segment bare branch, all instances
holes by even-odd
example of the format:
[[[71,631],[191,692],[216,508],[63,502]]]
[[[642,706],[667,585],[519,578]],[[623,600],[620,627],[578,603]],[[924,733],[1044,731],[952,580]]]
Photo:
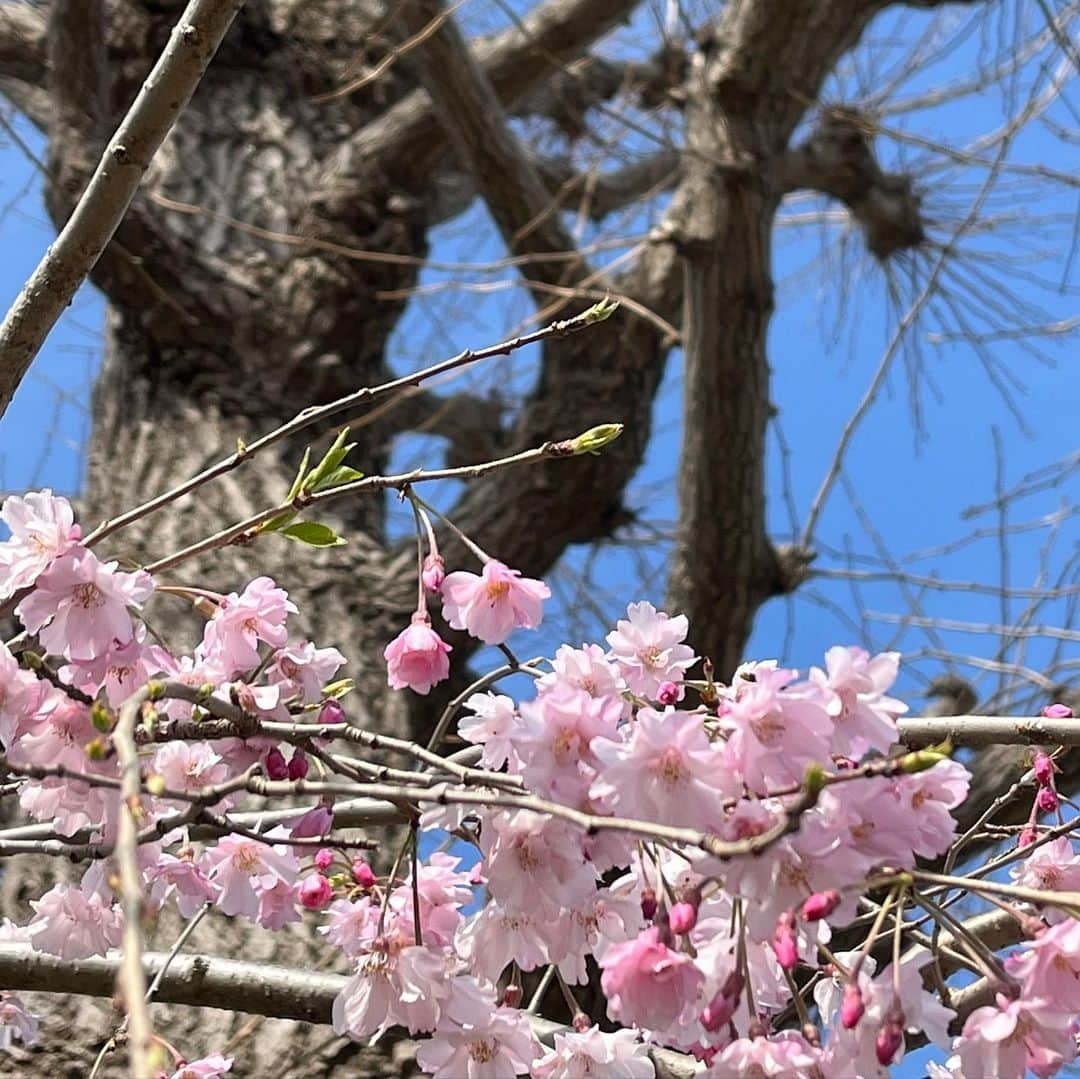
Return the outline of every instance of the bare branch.
[[[13,304],[0,329],[0,412],[2,416],[46,336],[100,257],[124,215],[153,156],[193,92],[244,0],[190,0],[166,47],[125,118],[110,141],[81,199],[61,232]]]

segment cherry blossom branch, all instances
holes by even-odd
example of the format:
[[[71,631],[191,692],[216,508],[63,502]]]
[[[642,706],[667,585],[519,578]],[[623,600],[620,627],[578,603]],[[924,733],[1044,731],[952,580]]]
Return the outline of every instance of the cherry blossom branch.
[[[900,741],[909,746],[915,747],[939,744],[949,740],[955,745],[980,746],[1001,744],[1026,745],[1080,745],[1080,720],[1036,717],[964,715],[943,717],[902,717],[897,721]]]
[[[467,349],[454,356],[416,372],[399,377],[374,387],[366,387],[324,405],[305,408],[284,424],[248,444],[238,444],[237,451],[154,498],[116,517],[103,521],[86,538],[85,545],[91,547],[115,532],[161,509],[205,484],[238,468],[261,451],[314,425],[347,411],[373,404],[383,398],[408,391],[438,376],[485,359],[509,355],[529,345],[571,335],[608,318],[616,308],[617,304],[601,301],[580,314],[569,319],[557,320],[542,328],[477,350]]]
[[[253,541],[258,534],[259,527],[274,518],[290,512],[302,512],[311,507],[352,495],[365,494],[390,489],[403,490],[415,484],[448,479],[474,479],[508,468],[549,459],[571,457],[587,451],[574,448],[581,438],[547,442],[540,446],[511,455],[474,465],[431,470],[418,469],[395,475],[367,477],[313,493],[301,492],[291,499],[253,515],[191,545],[174,554],[147,565],[144,570],[152,574],[173,568],[195,556],[226,546]]]
[[[0,416],[5,411],[17,388],[52,327],[101,256],[123,218],[154,155],[193,94],[225,34],[243,4],[243,0],[190,0],[162,53],[107,147],[75,209],[12,305],[0,327]]]
[[[120,981],[127,1013],[129,1032],[129,1063],[133,1079],[143,1079],[152,1073],[149,1057],[152,1030],[146,998],[146,983],[142,962],[142,879],[137,859],[138,839],[137,817],[141,816],[142,777],[134,738],[134,729],[143,704],[152,698],[153,684],[148,684],[124,702],[112,736],[120,769],[122,799],[115,852],[119,870],[124,921]]]

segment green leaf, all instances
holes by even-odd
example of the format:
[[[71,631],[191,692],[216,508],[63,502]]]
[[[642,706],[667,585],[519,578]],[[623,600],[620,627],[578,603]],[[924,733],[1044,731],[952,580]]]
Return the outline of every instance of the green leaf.
[[[258,533],[275,532],[280,531],[294,521],[297,515],[296,511],[286,511],[262,523],[257,529]]]
[[[345,696],[354,689],[355,682],[349,678],[345,678],[326,685],[323,689],[323,696],[330,699],[339,700]]]
[[[300,467],[287,495],[287,501],[292,501],[300,492],[303,486],[305,474],[307,470],[310,459],[310,446],[305,451]]]
[[[317,483],[309,490],[318,491],[339,486],[343,484],[362,479],[365,474],[345,464],[336,468]]]
[[[356,444],[344,445],[350,428],[344,427],[333,444],[316,467],[309,473],[302,485],[304,491],[315,491],[324,485],[327,477],[339,467],[346,456]]]
[[[282,535],[307,545],[320,548],[344,545],[346,541],[340,537],[328,526],[314,522],[299,522],[280,530]]]

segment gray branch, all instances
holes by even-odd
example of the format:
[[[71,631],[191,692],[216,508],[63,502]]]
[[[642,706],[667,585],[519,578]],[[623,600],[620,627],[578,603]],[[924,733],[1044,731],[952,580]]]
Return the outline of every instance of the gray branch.
[[[1071,746],[1080,745],[1080,719],[1051,719],[1043,717],[1026,717],[964,715],[936,717],[909,717],[898,720],[900,740],[910,748],[938,744],[948,739],[958,746],[1018,745],[1052,745]]]
[[[244,0],[190,0],[166,47],[107,147],[75,210],[17,298],[0,328],[0,416],[6,409],[32,361],[50,331],[100,257],[118,227],[156,151],[191,96]]]

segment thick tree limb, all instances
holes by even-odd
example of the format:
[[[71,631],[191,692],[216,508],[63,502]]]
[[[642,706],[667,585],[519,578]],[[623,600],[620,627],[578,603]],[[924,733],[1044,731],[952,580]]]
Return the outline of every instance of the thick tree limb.
[[[899,251],[918,246],[925,238],[921,212],[921,199],[910,176],[900,173],[886,173],[879,166],[874,155],[866,121],[850,110],[834,109],[825,113],[817,129],[810,138],[786,153],[779,164],[781,189],[786,192],[803,188],[818,191],[844,203],[864,232],[869,250],[880,260]]]
[[[439,0],[412,0],[403,7],[410,32],[419,33],[424,26],[443,20],[437,31],[429,36],[417,50],[423,55],[422,76],[461,161],[467,166],[508,247],[515,254],[539,255],[572,252],[574,247],[531,160],[509,126],[498,95],[452,19],[444,19],[445,7]],[[529,266],[529,278],[545,284],[569,284],[587,272],[584,260],[574,262],[561,258],[552,264],[537,260]],[[548,293],[538,293],[538,306],[547,302]]]
[[[30,364],[51,329],[101,255],[119,225],[154,154],[195,89],[244,0],[191,0],[162,54],[121,125],[109,143],[78,205],[13,305],[0,328],[0,416],[5,411]]]
[[[168,968],[154,996],[157,1001],[228,1010],[330,1025],[333,1000],[346,983],[347,977],[201,955],[179,955],[169,960],[167,953],[148,953],[143,956],[143,973],[148,980],[156,976],[167,963]],[[114,956],[68,961],[32,949],[29,944],[0,942],[0,982],[6,989],[112,997],[121,960]],[[686,1079],[697,1071],[693,1059],[669,1050],[652,1051],[659,1079]],[[554,1034],[567,1028],[539,1017],[532,1020],[536,1036],[549,1044]]]
[[[963,715],[944,717],[901,717],[898,722],[901,740],[904,744],[914,748],[942,743],[947,739],[959,746],[1017,745],[1080,746],[1080,720],[1033,717]]]

